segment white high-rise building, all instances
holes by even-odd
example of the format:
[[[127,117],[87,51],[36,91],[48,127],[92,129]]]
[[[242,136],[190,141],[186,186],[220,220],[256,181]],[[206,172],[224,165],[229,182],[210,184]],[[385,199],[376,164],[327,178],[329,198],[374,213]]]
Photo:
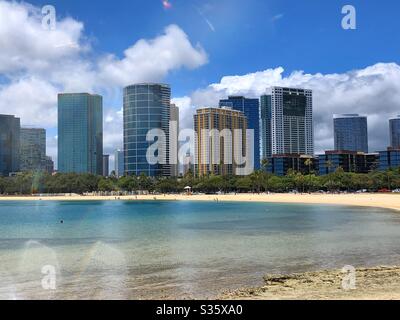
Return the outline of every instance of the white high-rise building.
[[[115,156],[114,168],[116,177],[120,178],[120,177],[124,176],[124,151],[123,151],[119,149],[117,150],[116,150],[114,154]]]
[[[314,155],[314,141],[313,118],[313,95],[312,90],[277,87],[273,87],[267,90],[267,95],[263,96],[261,101],[262,127],[262,135],[263,154],[263,158],[267,158],[276,155],[289,154]]]
[[[179,108],[174,104],[170,104],[170,125],[173,125],[169,129],[169,139],[175,140],[172,144],[168,143],[169,147],[168,154],[169,159],[167,160],[170,162],[176,162],[174,163],[170,163],[170,177],[178,177],[179,175],[178,151],[179,145],[179,140],[178,142],[179,134]]]

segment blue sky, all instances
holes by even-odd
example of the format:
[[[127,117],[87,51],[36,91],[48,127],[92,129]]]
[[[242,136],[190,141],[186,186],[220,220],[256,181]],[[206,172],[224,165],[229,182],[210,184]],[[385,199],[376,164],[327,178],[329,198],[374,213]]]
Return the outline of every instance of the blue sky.
[[[57,92],[86,91],[102,94],[104,98],[104,144],[106,154],[122,146],[122,87],[136,82],[159,81],[171,84],[174,101],[180,108],[181,124],[186,128],[192,127],[193,113],[197,107],[218,105],[218,100],[234,93],[258,98],[270,85],[301,87],[314,90],[315,145],[317,152],[333,148],[332,116],[336,113],[359,113],[369,116],[370,151],[384,150],[388,144],[388,119],[400,113],[400,43],[397,36],[400,30],[400,2],[395,0],[241,0],[167,0],[171,7],[166,10],[162,0],[135,1],[131,0],[98,1],[56,0],[49,2],[30,0],[25,2],[0,0],[0,113],[12,113],[20,117],[23,124],[46,127],[48,134],[48,152],[56,161],[57,155]],[[57,29],[50,32],[42,28],[41,8],[49,3],[57,9]],[[343,5],[351,4],[356,8],[357,30],[344,30],[341,25]]]
[[[294,70],[304,70],[310,73],[339,73],[373,64],[377,62],[399,62],[400,42],[395,40],[394,30],[399,30],[400,24],[398,17],[400,10],[400,2],[393,0],[366,0],[339,1],[303,0],[299,1],[287,0],[211,0],[207,1],[187,0],[170,0],[172,8],[165,10],[161,0],[137,1],[128,0],[96,1],[96,5],[91,1],[59,0],[50,2],[57,8],[57,14],[62,17],[69,16],[85,23],[85,35],[89,37],[96,52],[111,52],[122,56],[123,50],[139,39],[156,37],[168,24],[177,24],[186,32],[193,43],[199,42],[209,55],[209,63],[196,70],[172,72],[166,80],[173,86],[174,94],[178,96],[220,80],[222,76],[241,74],[282,66],[289,73]],[[357,31],[348,31],[341,29],[341,8],[350,2],[357,8]],[[31,1],[34,5],[43,6],[43,1]],[[207,23],[206,19],[215,27],[214,32]]]

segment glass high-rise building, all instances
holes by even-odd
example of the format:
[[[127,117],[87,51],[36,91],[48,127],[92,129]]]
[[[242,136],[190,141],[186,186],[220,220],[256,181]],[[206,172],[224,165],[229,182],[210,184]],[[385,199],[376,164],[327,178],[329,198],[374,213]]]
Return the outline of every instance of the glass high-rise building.
[[[171,167],[169,163],[170,158],[169,153],[169,122],[171,118],[171,90],[169,85],[161,84],[144,83],[129,86],[124,89],[124,149],[125,155],[124,159],[125,173],[129,175],[134,175],[138,176],[142,174],[153,177],[158,176],[171,176]],[[166,136],[166,142],[161,151],[165,151],[165,159],[160,164],[150,164],[147,160],[147,149],[155,143],[146,141],[147,133],[153,129],[163,129]]]
[[[109,160],[110,156],[108,155],[103,155],[103,167],[102,172],[104,177],[108,177],[109,175]]]
[[[103,107],[102,96],[85,93],[69,93],[58,95],[58,171],[62,173],[89,173],[98,175],[102,175],[103,171]]]
[[[379,152],[379,170],[381,171],[385,171],[391,169],[396,169],[400,167],[400,149],[394,148],[389,148],[385,151],[383,151]]]
[[[340,151],[346,151],[361,152],[368,153],[368,122],[366,116],[361,116],[357,114],[345,114],[341,115],[334,115],[334,132],[335,150]]]
[[[46,130],[42,128],[21,128],[20,135],[20,170],[24,172],[39,171],[46,171],[46,163],[47,159],[46,154]]]
[[[400,114],[397,118],[392,119],[391,118],[389,122],[390,124],[390,147],[400,149]]]
[[[0,115],[0,175],[5,176],[9,176],[10,173],[14,173],[20,171],[20,119],[12,115]]]
[[[262,160],[268,159],[272,157],[272,99],[272,95],[263,95],[260,99],[260,119],[261,117],[260,125],[261,155]]]
[[[170,107],[170,122],[175,124],[173,128],[173,132],[171,132],[171,128],[169,128],[169,136],[177,141],[174,146],[170,145],[169,146],[169,159],[172,160],[172,155],[174,152],[176,163],[174,164],[170,164],[169,166],[170,176],[175,177],[179,175],[178,150],[179,146],[178,137],[179,139],[179,108],[175,104],[171,104]]]
[[[114,156],[115,160],[114,161],[114,167],[115,175],[116,177],[120,177],[124,176],[124,151],[122,151],[118,149],[118,150],[115,151]]]
[[[46,156],[45,167],[45,171],[50,174],[53,174],[54,170],[54,162],[50,156]]]
[[[259,99],[252,99],[246,98],[242,96],[231,96],[227,99],[221,100],[219,103],[220,107],[229,107],[233,109],[244,113],[247,118],[248,125],[248,129],[254,130],[254,169],[257,170],[260,168],[260,112],[260,103]]]
[[[291,154],[309,155],[314,156],[313,106],[313,94],[311,90],[279,87],[272,87],[267,94],[261,97],[261,124],[262,130],[261,134],[263,159],[267,159],[274,155]]]

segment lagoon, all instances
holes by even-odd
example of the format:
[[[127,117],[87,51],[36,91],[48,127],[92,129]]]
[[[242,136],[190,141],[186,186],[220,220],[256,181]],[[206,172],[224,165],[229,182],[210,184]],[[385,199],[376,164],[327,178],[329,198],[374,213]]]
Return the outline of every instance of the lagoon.
[[[339,268],[347,265],[367,267],[381,265],[400,265],[400,214],[387,209],[324,205],[278,204],[242,202],[151,201],[94,201],[90,202],[56,201],[40,201],[24,202],[10,201],[0,203],[0,299],[7,299],[199,299],[216,297],[224,290],[263,285],[262,279],[265,274],[281,274]],[[45,272],[45,266],[54,266],[56,281],[56,290],[44,290],[43,285],[49,275]]]

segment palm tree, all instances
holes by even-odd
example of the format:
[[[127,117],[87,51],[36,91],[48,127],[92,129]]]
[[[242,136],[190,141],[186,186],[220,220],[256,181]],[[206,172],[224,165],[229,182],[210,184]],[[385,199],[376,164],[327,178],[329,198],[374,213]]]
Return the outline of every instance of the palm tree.
[[[266,183],[265,190],[268,194],[269,191],[269,176],[270,178],[268,171],[268,167],[270,163],[269,159],[265,158],[263,158],[261,162],[262,171],[266,173]]]
[[[308,158],[305,162],[305,164],[308,168],[308,170],[309,168],[308,173],[311,174],[311,168],[313,164],[313,160],[310,158]]]
[[[328,168],[328,173],[331,173],[331,170],[334,166],[333,162],[330,160],[329,159],[326,163],[326,168]]]
[[[388,190],[391,190],[392,188],[392,179],[394,175],[394,172],[392,170],[388,170],[386,173],[387,182],[388,186]]]
[[[269,164],[269,160],[267,158],[263,158],[265,159],[262,159],[261,164],[263,170],[266,171],[267,171]]]
[[[334,166],[333,162],[330,160],[329,159],[326,163],[326,168],[328,168],[328,183],[331,189],[333,181],[332,180],[332,174],[331,170]]]
[[[309,189],[311,189],[312,177],[312,172],[311,168],[313,164],[313,160],[310,158],[309,158],[305,161],[305,165],[309,167],[308,168],[309,181],[310,179],[309,184]]]

